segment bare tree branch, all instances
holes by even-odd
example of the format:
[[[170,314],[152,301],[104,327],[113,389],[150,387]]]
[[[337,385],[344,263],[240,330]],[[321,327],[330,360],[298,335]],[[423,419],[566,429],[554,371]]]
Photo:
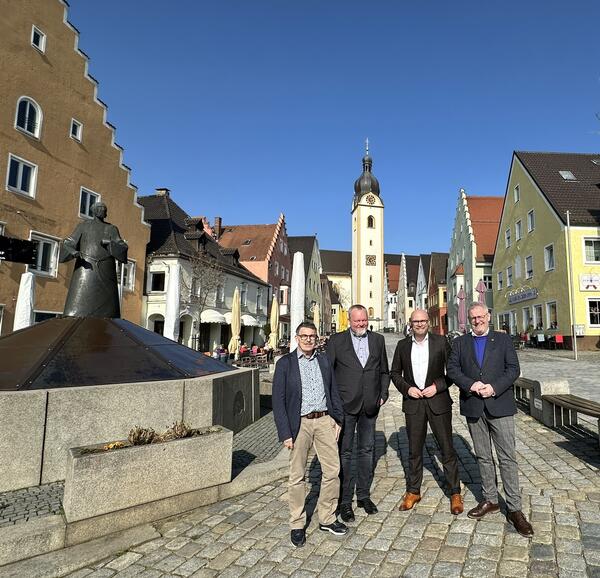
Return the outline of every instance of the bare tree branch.
[[[181,289],[181,300],[184,305],[197,307],[199,315],[203,312],[209,302],[213,300],[217,301],[217,292],[220,286],[224,285],[226,276],[216,260],[207,255],[198,254],[190,259],[191,268],[190,275],[190,283],[187,279],[182,280]]]

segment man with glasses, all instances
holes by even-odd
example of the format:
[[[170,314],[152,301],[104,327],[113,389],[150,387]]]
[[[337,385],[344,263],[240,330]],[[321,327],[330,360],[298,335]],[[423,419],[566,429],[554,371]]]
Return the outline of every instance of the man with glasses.
[[[475,303],[469,307],[468,313],[471,332],[454,340],[447,368],[447,374],[460,389],[460,411],[466,418],[480,470],[483,500],[466,514],[475,520],[499,511],[496,470],[492,453],[492,442],[495,449],[505,494],[508,518],[519,534],[528,537],[533,536],[533,529],[521,510],[521,498],[516,457],[514,415],[516,411],[513,384],[520,374],[519,363],[511,338],[508,334],[489,330],[490,314],[485,304]]]
[[[344,535],[348,528],[336,519],[336,511],[339,493],[339,470],[340,466],[337,443],[343,419],[343,411],[332,367],[327,357],[316,352],[317,330],[313,323],[303,321],[296,330],[297,349],[281,358],[276,365],[273,381],[272,396],[273,412],[280,440],[290,452],[290,467],[288,487],[288,497],[290,513],[291,542],[296,547],[304,546],[306,539],[306,516],[305,503],[306,497],[305,474],[309,451],[314,447],[321,466],[322,473],[321,486],[317,506],[320,530],[329,532],[335,535]]]
[[[451,498],[450,503],[451,514],[457,515],[463,513],[463,499],[461,493],[457,456],[452,442],[452,400],[447,389],[453,384],[445,374],[450,347],[444,336],[429,333],[429,317],[425,310],[415,309],[409,318],[413,336],[398,341],[391,369],[391,378],[397,388],[403,395],[403,408],[409,445],[409,465],[406,480],[406,492],[399,507],[401,511],[411,510],[421,499],[420,489],[423,477],[423,455],[428,423],[441,450],[443,468]]]
[[[389,377],[388,363],[384,339],[382,335],[368,331],[368,316],[366,308],[361,305],[352,305],[348,312],[350,328],[346,331],[333,335],[329,341],[327,352],[335,371],[335,375],[343,405],[344,417],[341,445],[341,474],[342,489],[340,503],[340,516],[345,523],[355,521],[352,505],[355,485],[356,487],[357,506],[364,509],[367,514],[375,514],[379,510],[370,498],[370,487],[372,483],[374,460],[375,425],[380,406],[388,399]],[[352,461],[355,433],[357,438],[356,476],[352,469]]]

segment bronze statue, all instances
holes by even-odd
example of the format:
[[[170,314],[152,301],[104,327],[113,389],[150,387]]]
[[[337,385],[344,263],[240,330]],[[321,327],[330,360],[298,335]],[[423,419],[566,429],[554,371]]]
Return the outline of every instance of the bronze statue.
[[[89,317],[120,318],[120,307],[115,260],[126,264],[128,246],[122,239],[116,226],[104,221],[107,215],[107,206],[103,203],[95,203],[92,208],[93,219],[79,224],[71,235],[64,240],[61,250],[60,263],[76,258],[73,275],[70,284],[63,315],[73,317]]]

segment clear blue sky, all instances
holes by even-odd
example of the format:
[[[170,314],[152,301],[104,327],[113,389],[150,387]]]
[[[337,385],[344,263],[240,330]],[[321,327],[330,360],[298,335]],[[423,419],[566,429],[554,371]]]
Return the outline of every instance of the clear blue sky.
[[[417,1],[291,0],[143,0],[70,0],[69,20],[80,30],[80,46],[90,57],[90,71],[99,81],[99,97],[109,105],[108,118],[117,128],[117,138],[140,195],[151,194],[156,187],[168,186],[174,199],[191,215],[221,216],[227,224],[275,222],[280,212],[285,212],[289,235],[318,234],[321,249],[351,249],[350,212],[354,180],[360,175],[365,136],[370,138],[373,166],[385,205],[385,251],[415,253],[448,250],[459,187],[474,195],[504,195],[512,150],[600,152],[600,45],[598,34],[600,3],[596,0]]]

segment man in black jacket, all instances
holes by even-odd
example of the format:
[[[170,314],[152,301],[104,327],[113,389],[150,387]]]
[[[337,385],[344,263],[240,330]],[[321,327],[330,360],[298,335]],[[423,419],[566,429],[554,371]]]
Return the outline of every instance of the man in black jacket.
[[[403,395],[403,409],[406,421],[406,428],[409,444],[409,463],[406,490],[399,508],[403,511],[412,509],[415,504],[421,500],[420,490],[423,476],[423,454],[428,422],[441,450],[444,471],[451,497],[451,513],[457,515],[463,513],[463,501],[461,493],[457,457],[452,442],[452,400],[447,389],[453,383],[444,375],[450,348],[445,337],[429,333],[429,317],[425,310],[417,309],[411,314],[410,321],[412,336],[399,341],[395,353],[391,370],[391,378],[397,388]]]
[[[280,439],[291,452],[288,491],[290,513],[291,543],[298,548],[304,545],[306,520],[305,502],[306,496],[305,473],[309,450],[314,447],[322,469],[321,487],[317,507],[321,530],[340,536],[347,532],[347,527],[335,519],[339,493],[339,459],[337,443],[343,419],[343,411],[331,364],[326,356],[316,354],[317,330],[313,323],[303,322],[298,327],[296,333],[297,349],[282,357],[277,363],[273,381],[272,400],[274,417]]]
[[[520,373],[519,362],[510,336],[505,333],[489,331],[490,314],[485,304],[473,303],[468,310],[471,332],[454,340],[451,354],[447,366],[447,374],[460,389],[460,412],[466,417],[481,475],[483,501],[466,514],[475,520],[499,511],[496,473],[492,451],[492,442],[496,451],[500,473],[505,493],[509,520],[520,534],[526,537],[533,537],[533,529],[522,512],[516,451],[514,415],[516,411],[513,385]]]
[[[334,368],[344,412],[344,419],[340,452],[341,452],[342,489],[340,503],[340,515],[345,522],[355,521],[352,506],[355,484],[356,486],[357,507],[363,507],[367,514],[375,514],[378,510],[370,498],[370,487],[372,482],[375,433],[375,426],[380,406],[387,400],[390,379],[384,337],[379,334],[368,331],[368,316],[366,308],[361,305],[352,305],[348,312],[350,327],[347,331],[335,334],[330,338],[327,351],[330,360]],[[352,474],[351,468],[355,432],[358,438],[357,447],[356,480]]]

